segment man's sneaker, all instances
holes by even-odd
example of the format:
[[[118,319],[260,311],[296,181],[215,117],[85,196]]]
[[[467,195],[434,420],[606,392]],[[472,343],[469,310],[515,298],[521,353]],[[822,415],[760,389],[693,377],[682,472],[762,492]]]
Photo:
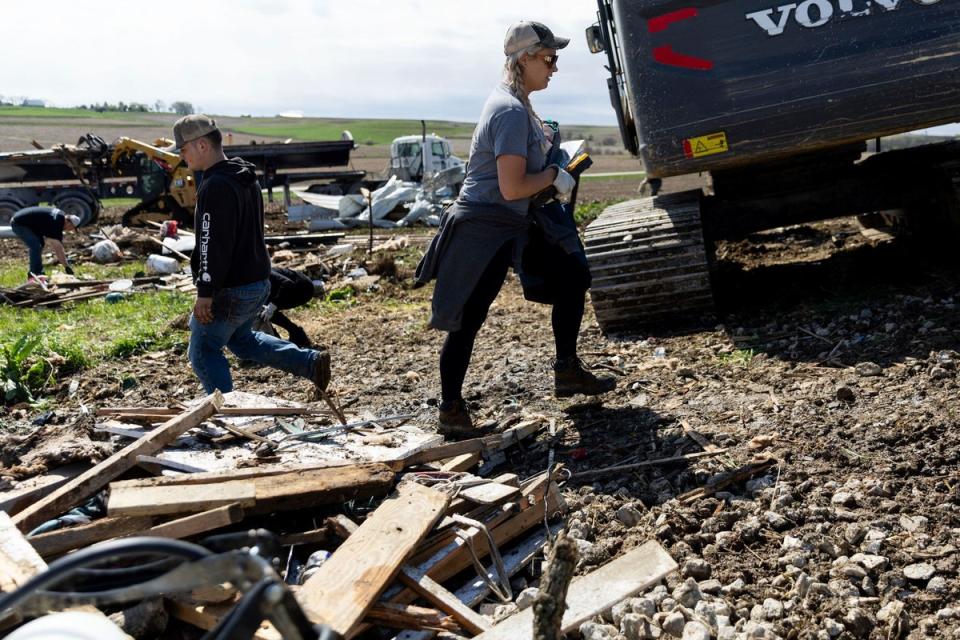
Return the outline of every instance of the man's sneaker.
[[[616,386],[616,380],[611,376],[597,376],[583,368],[582,363],[578,357],[574,356],[569,358],[555,360],[554,364],[555,384],[555,396],[560,397],[569,397],[577,394],[592,395],[597,395],[613,390]]]
[[[314,370],[312,379],[314,383],[321,391],[325,391],[331,379],[331,360],[329,352],[325,349],[320,349],[314,363]]]
[[[464,400],[459,399],[441,403],[439,409],[439,421],[438,432],[446,436],[457,438],[467,438],[476,437],[480,434],[474,427],[469,411]]]

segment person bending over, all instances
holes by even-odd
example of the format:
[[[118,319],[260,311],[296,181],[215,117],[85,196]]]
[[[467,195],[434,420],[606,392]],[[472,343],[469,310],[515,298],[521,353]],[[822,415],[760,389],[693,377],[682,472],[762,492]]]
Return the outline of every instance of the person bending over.
[[[11,221],[11,229],[28,248],[29,256],[28,279],[43,275],[44,271],[42,251],[47,242],[67,274],[73,275],[73,269],[69,263],[62,243],[64,231],[74,231],[81,225],[79,216],[67,214],[54,207],[35,206],[22,209],[15,213]]]
[[[272,267],[270,273],[270,292],[267,302],[259,314],[259,318],[255,325],[256,329],[276,335],[274,325],[287,331],[289,341],[302,348],[310,348],[312,344],[305,331],[282,312],[305,305],[315,296],[315,288],[312,280],[304,274],[291,269]]]

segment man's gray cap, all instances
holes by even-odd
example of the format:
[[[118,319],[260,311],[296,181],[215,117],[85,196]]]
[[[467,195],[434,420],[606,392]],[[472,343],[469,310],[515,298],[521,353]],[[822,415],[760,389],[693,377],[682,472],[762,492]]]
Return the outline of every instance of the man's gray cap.
[[[531,21],[522,21],[514,24],[507,31],[504,42],[504,54],[508,56],[534,46],[539,46],[543,48],[561,49],[567,46],[571,40],[567,38],[559,38],[554,35],[551,30],[542,23]]]
[[[72,223],[74,227],[79,228],[81,224],[81,219],[78,215],[69,214],[64,217]]]
[[[215,120],[203,114],[190,114],[179,119],[174,123],[174,130],[175,146],[178,150],[186,143],[204,136],[218,130]]]

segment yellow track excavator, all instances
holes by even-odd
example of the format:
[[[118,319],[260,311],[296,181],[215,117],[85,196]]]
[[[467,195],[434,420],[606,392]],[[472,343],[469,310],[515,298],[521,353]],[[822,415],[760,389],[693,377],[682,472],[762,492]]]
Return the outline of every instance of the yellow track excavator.
[[[128,170],[137,176],[143,200],[123,215],[124,225],[142,225],[149,220],[178,219],[181,223],[190,224],[196,199],[196,186],[193,174],[173,147],[172,141],[161,138],[150,144],[123,136],[113,143],[110,160],[111,164],[121,176]]]

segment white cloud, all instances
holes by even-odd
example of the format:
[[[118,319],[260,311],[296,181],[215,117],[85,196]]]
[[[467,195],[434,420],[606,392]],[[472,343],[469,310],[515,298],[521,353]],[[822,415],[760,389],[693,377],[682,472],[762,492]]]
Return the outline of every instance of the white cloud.
[[[169,0],[161,5],[115,0],[81,3],[70,0],[38,0],[8,4],[3,15],[8,24],[43,25],[39,42],[36,29],[6,29],[4,49],[30,53],[0,66],[0,92],[42,98],[63,106],[102,101],[144,102],[186,100],[217,113],[269,115],[292,109],[316,116],[418,118],[474,120],[486,95],[500,77],[503,35],[509,24],[520,19],[539,19],[573,42],[561,54],[559,70],[549,90],[534,95],[534,103],[540,113],[568,123],[614,123],[606,92],[604,58],[587,52],[582,31],[595,20],[596,6],[591,0],[559,0],[530,8],[513,0],[490,0],[480,3],[432,0],[351,0]]]

